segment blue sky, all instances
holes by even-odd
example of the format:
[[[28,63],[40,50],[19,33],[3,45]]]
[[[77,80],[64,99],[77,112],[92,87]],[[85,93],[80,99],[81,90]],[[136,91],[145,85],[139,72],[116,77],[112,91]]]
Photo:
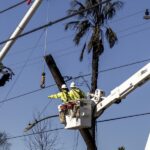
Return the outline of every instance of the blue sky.
[[[88,74],[91,70],[91,56],[85,53],[84,61],[80,64],[79,59],[79,55],[83,41],[79,47],[76,47],[72,41],[73,37],[73,32],[70,31],[64,32],[64,25],[66,21],[65,21],[48,28],[47,45],[46,51],[44,50],[45,34],[44,30],[28,35],[17,40],[4,59],[3,63],[14,71],[15,75],[12,80],[5,87],[1,87],[0,94],[0,101],[13,98],[15,98],[0,105],[0,116],[1,120],[0,125],[0,130],[5,131],[12,137],[24,134],[23,131],[29,121],[32,121],[33,115],[38,111],[42,111],[46,104],[50,102],[43,114],[44,116],[57,114],[57,106],[62,102],[59,100],[51,100],[46,97],[52,93],[59,92],[56,86],[44,89],[37,92],[16,98],[13,97],[39,89],[40,78],[43,70],[43,55],[51,53],[53,56],[63,76],[71,76],[75,77],[82,74]],[[99,70],[103,70],[148,59],[150,59],[149,41],[150,33],[150,20],[144,20],[143,17],[145,9],[150,7],[150,0],[138,0],[134,1],[128,0],[124,0],[124,5],[123,9],[119,11],[117,15],[109,24],[116,32],[119,40],[116,46],[110,50],[106,43],[105,51],[100,59],[100,65]],[[107,122],[97,124],[97,141],[98,149],[108,150],[109,149],[116,149],[120,146],[124,145],[127,150],[140,150],[144,149],[148,135],[150,131],[150,115],[139,117]],[[149,99],[150,95],[150,81],[136,90],[126,97],[126,98],[120,105],[113,105],[105,111],[103,115],[97,120],[100,120],[141,113],[150,112],[150,103]],[[24,32],[37,27],[46,23],[48,17],[50,21],[54,21],[66,15],[66,11],[69,7],[69,0],[43,0],[43,1],[39,8],[25,29]],[[107,96],[110,92],[110,91],[123,82],[142,67],[150,61],[143,61],[145,62],[113,70],[99,73],[98,87],[104,90]],[[25,4],[17,8],[6,12],[0,15],[1,20],[0,29],[0,41],[7,39],[14,30],[30,6]],[[61,130],[57,131],[64,150],[70,150],[76,141],[78,133],[74,131]],[[17,138],[9,141],[12,145],[11,150],[27,150],[27,147],[24,145],[23,138]],[[1,0],[0,11],[18,2],[18,0],[13,0],[13,2],[9,0]],[[51,85],[55,83],[46,65],[45,64],[46,80],[46,86]],[[77,150],[85,149],[85,143],[79,135]],[[51,129],[62,127],[59,123],[58,118],[52,120]],[[80,87],[86,92],[88,92],[86,85]],[[88,81],[90,85],[90,76],[84,78]]]

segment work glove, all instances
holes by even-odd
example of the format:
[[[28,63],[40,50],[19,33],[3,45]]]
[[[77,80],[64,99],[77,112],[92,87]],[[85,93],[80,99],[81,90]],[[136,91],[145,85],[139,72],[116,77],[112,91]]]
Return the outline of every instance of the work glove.
[[[49,98],[53,98],[50,94],[48,97]]]

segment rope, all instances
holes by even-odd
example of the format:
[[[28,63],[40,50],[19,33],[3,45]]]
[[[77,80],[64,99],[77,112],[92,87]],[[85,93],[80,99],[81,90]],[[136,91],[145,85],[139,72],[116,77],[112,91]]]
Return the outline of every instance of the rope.
[[[46,75],[45,70],[45,62],[43,59],[43,70],[41,78],[41,82],[40,86],[41,88],[45,88]],[[45,33],[44,46],[44,57],[46,55],[47,47],[47,41],[48,31],[48,27],[45,28]],[[48,14],[49,6],[49,2],[47,5],[47,9],[46,14],[47,12],[46,17],[46,23],[47,23],[49,19]],[[48,3],[48,0],[47,1]]]

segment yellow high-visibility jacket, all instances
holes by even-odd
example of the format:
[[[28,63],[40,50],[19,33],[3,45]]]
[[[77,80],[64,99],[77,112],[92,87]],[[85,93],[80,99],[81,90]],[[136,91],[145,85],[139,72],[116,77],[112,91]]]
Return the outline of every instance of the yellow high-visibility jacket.
[[[54,94],[48,96],[48,98],[52,98],[56,99],[60,98],[64,103],[69,102],[67,101],[71,100],[71,98],[68,92],[67,91],[64,91]]]
[[[74,87],[76,88],[72,88],[69,92],[69,94],[71,98],[71,100],[79,100],[85,98],[86,98],[86,97],[83,91],[78,88]]]

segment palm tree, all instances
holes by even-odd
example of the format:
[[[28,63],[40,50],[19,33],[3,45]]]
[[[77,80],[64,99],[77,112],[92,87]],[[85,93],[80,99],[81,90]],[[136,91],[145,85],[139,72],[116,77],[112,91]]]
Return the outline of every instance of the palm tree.
[[[84,60],[83,59],[84,51],[87,49],[88,53],[92,53],[92,69],[91,88],[91,92],[94,92],[97,88],[98,73],[99,71],[98,66],[99,68],[99,59],[100,55],[104,52],[104,39],[106,38],[111,49],[114,45],[115,45],[118,39],[116,33],[108,26],[107,22],[114,17],[119,9],[123,6],[122,2],[118,0],[114,2],[109,1],[102,5],[97,5],[103,1],[101,0],[79,0],[81,1],[76,0],[72,0],[71,3],[71,7],[68,11],[69,16],[70,15],[90,7],[91,6],[95,5],[97,6],[93,8],[95,9],[88,9],[88,10],[78,14],[76,19],[77,20],[68,22],[65,26],[65,30],[72,29],[76,31],[76,33],[73,40],[77,46],[78,45],[79,45],[81,41],[85,36],[86,35],[90,35],[89,41],[88,39],[83,46],[80,57],[80,61]]]

